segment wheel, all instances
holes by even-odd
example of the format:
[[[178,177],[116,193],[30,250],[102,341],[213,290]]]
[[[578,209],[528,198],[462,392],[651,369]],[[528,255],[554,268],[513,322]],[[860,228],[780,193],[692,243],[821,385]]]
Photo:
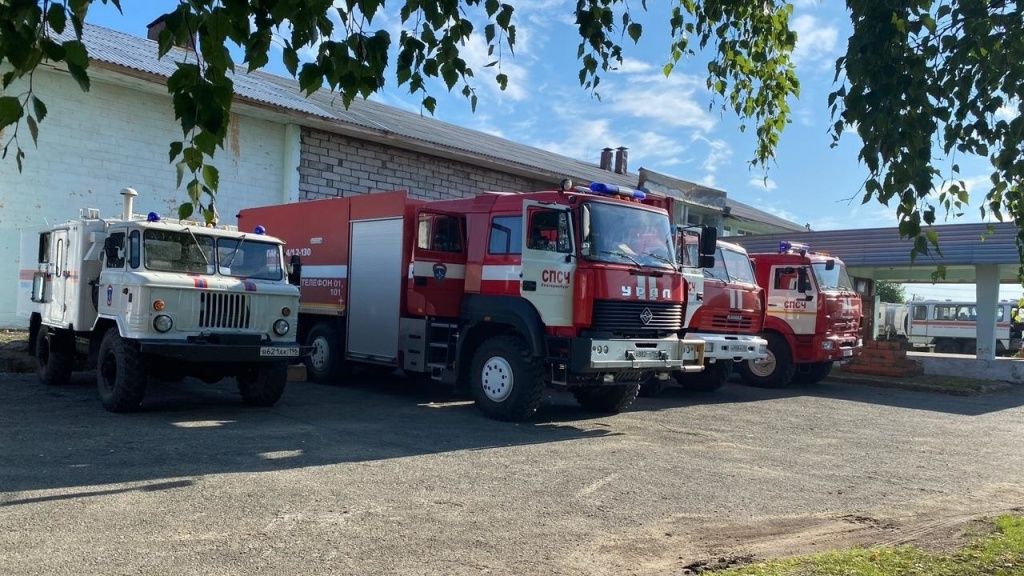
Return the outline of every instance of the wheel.
[[[116,328],[111,328],[104,336],[98,352],[97,385],[100,399],[105,409],[112,412],[128,412],[136,410],[140,407],[146,388],[147,378],[143,365],[141,355],[132,343],[121,338]]]
[[[657,397],[664,391],[665,385],[665,381],[658,378],[654,375],[652,375],[641,383],[638,395],[642,397]]]
[[[829,375],[833,367],[833,362],[829,361],[825,362],[815,363],[804,366],[801,370],[796,372],[793,378],[794,383],[809,385],[817,384]]]
[[[960,348],[954,339],[940,339],[935,342],[934,349],[935,353],[950,354],[956,354],[960,353]]]
[[[642,385],[637,381],[636,383],[613,385],[596,387],[578,388],[573,390],[573,394],[580,405],[587,410],[610,414],[617,414],[628,408],[636,398]]]
[[[288,370],[288,364],[281,362],[266,364],[259,364],[246,367],[236,377],[240,393],[244,402],[250,405],[267,407],[272,406],[279,400],[283,393],[287,382]]]
[[[509,421],[522,421],[532,416],[540,405],[544,391],[543,362],[532,354],[525,342],[517,336],[498,336],[485,341],[476,351],[472,359],[471,386],[476,405],[489,417]]]
[[[706,364],[703,371],[696,373],[687,373],[679,372],[675,374],[676,379],[683,388],[687,390],[701,392],[709,392],[717,390],[723,386],[728,381],[732,374],[732,366],[733,362],[730,360],[719,360],[710,364]]]
[[[741,377],[746,384],[759,387],[783,387],[789,384],[792,379],[795,370],[789,345],[781,335],[772,333],[765,336],[768,343],[767,350],[767,357],[761,361],[751,360],[740,364]]]
[[[74,345],[70,337],[41,327],[35,339],[35,354],[37,374],[41,382],[47,385],[64,385],[69,383],[74,364]]]
[[[311,329],[306,339],[306,345],[313,348],[306,360],[307,371],[310,380],[321,382],[330,382],[339,378],[342,374],[342,368],[344,364],[344,355],[340,345],[342,340],[336,328],[327,322],[319,322]]]

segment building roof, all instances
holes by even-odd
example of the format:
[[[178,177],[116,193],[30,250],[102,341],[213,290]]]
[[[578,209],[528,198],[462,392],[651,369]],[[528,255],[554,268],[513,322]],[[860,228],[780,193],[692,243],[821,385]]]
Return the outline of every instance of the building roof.
[[[589,182],[598,181],[629,187],[638,186],[638,174],[632,173],[620,174],[600,168],[597,164],[583,161],[369,100],[355,99],[347,110],[337,94],[322,90],[307,98],[301,92],[295,80],[259,71],[248,73],[239,65],[239,72],[230,73],[236,94],[241,100],[307,116],[309,120],[328,124],[341,134],[357,129],[360,136],[371,134],[394,145],[401,146],[401,142],[412,143],[465,158],[470,162],[481,159],[534,175],[539,179],[546,175],[555,181],[567,176]],[[92,60],[166,79],[176,70],[176,63],[196,56],[177,47],[159,59],[157,43],[146,38],[86,23],[82,37]],[[802,226],[728,198],[726,204],[737,218],[760,222],[785,229],[802,230]],[[70,39],[70,30],[64,33]]]

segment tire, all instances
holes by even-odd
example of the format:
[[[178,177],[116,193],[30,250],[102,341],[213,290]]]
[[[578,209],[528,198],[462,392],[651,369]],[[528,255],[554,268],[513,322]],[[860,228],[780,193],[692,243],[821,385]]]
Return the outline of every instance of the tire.
[[[105,409],[112,412],[131,412],[139,409],[145,393],[147,378],[140,353],[131,342],[122,339],[115,328],[111,328],[104,336],[99,348],[96,379],[99,397]]]
[[[543,363],[541,359],[534,356],[524,341],[517,336],[498,336],[486,340],[474,353],[471,365],[471,388],[476,405],[490,418],[507,421],[523,421],[533,416],[542,401],[544,388]]]
[[[665,382],[659,379],[654,375],[653,375],[642,382],[639,391],[638,396],[643,397],[658,397],[664,390],[665,386]]]
[[[579,388],[573,390],[573,394],[580,405],[586,410],[608,414],[617,414],[625,410],[634,402],[641,388],[641,383],[635,383],[595,387]]]
[[[342,376],[344,361],[344,355],[341,345],[342,339],[337,329],[328,322],[319,322],[309,331],[304,344],[313,348],[305,361],[309,379],[318,382],[334,382]]]
[[[675,374],[676,379],[683,388],[689,391],[702,392],[710,392],[715,391],[725,385],[732,375],[732,361],[727,359],[718,361],[706,365],[703,371],[696,373],[684,373],[680,372]]]
[[[809,364],[805,366],[800,370],[795,373],[793,380],[794,383],[805,385],[812,385],[817,384],[826,378],[830,373],[833,367],[833,361],[824,362]]]
[[[960,354],[960,346],[953,340],[944,338],[936,341],[934,345],[934,349],[935,353],[950,354]]]
[[[768,354],[768,358],[764,361],[759,362],[751,360],[740,364],[740,373],[743,380],[747,385],[758,387],[773,388],[785,387],[791,383],[795,370],[792,355],[789,345],[781,335],[771,333],[766,335]]]
[[[273,406],[281,397],[286,386],[288,374],[288,365],[282,361],[269,364],[259,364],[247,367],[240,373],[236,377],[240,393],[243,400],[247,405],[266,407]]]
[[[74,364],[74,345],[70,337],[41,327],[36,337],[34,355],[35,355],[37,375],[42,383],[51,386],[65,385],[69,383]]]

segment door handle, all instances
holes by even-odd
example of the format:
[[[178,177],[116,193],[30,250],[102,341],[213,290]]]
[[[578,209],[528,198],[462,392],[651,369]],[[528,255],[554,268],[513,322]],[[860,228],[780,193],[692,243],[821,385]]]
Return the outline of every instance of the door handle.
[[[525,279],[522,283],[522,291],[536,291],[536,281],[527,281]]]

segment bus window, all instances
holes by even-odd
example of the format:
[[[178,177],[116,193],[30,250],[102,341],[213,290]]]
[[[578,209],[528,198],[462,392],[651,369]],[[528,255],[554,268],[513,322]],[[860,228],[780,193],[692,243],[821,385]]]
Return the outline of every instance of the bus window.
[[[922,321],[927,320],[927,306],[923,305],[914,305],[913,308],[913,319],[916,321]]]

